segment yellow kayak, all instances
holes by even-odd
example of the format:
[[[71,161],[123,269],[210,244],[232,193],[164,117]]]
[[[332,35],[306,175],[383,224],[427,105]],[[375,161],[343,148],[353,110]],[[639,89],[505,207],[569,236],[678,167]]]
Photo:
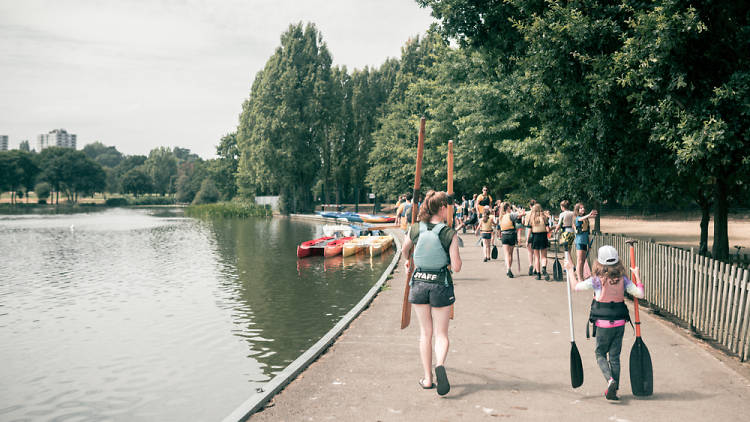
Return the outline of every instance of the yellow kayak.
[[[390,248],[393,243],[393,239],[390,235],[388,236],[373,236],[370,243],[369,252],[371,256],[377,256],[381,254],[386,250]]]
[[[345,243],[342,250],[342,255],[345,257],[357,254],[358,253],[364,251],[367,246],[369,246],[369,243],[361,241],[360,238],[355,238],[350,241]]]

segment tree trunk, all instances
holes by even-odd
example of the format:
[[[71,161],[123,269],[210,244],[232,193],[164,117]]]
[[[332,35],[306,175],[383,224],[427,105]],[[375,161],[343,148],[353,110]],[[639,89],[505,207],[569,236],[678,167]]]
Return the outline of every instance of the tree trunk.
[[[355,188],[355,212],[359,213],[359,186],[358,184]]]
[[[596,216],[595,219],[593,231],[595,233],[599,233],[601,232],[600,227],[600,222],[601,204],[599,201],[595,201],[594,204],[594,208],[598,211]]]
[[[698,251],[699,255],[707,256],[708,250],[708,229],[710,218],[711,202],[703,195],[703,200],[698,202],[701,208],[700,235],[699,249]]]
[[[716,180],[714,200],[714,230],[712,254],[714,259],[718,259],[723,260],[728,259],[729,254],[728,239],[728,187],[723,179],[720,177]]]

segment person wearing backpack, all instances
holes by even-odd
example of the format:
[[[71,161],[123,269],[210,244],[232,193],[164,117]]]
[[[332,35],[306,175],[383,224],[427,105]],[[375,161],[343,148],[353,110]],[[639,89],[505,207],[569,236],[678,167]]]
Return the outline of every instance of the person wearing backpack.
[[[414,270],[410,283],[409,302],[413,305],[420,327],[420,356],[425,376],[418,382],[422,389],[431,389],[436,387],[433,378],[437,380],[437,393],[442,396],[449,392],[450,386],[444,366],[449,347],[448,329],[450,314],[450,307],[455,301],[452,273],[461,271],[462,263],[459,252],[457,232],[445,224],[448,212],[449,198],[445,192],[428,191],[419,210],[419,222],[410,226],[401,252],[408,273],[410,258],[413,252]],[[435,378],[432,374],[432,339],[434,333],[435,339]]]

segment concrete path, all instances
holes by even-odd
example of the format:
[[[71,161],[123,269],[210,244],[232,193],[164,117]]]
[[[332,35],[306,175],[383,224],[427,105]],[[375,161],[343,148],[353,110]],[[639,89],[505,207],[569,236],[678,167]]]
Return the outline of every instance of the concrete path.
[[[465,268],[455,276],[456,316],[450,327],[451,346],[446,365],[452,388],[447,396],[440,398],[434,390],[421,390],[417,383],[422,374],[418,351],[418,323],[413,313],[411,326],[404,330],[399,329],[401,303],[405,276],[402,261],[390,282],[390,288],[380,293],[369,308],[354,322],[328,351],[274,399],[265,410],[254,415],[252,421],[472,421],[497,419],[567,421],[747,421],[750,413],[750,366],[725,357],[667,322],[642,311],[644,341],[651,353],[654,366],[654,395],[646,399],[635,398],[630,392],[628,356],[635,337],[628,325],[623,343],[620,402],[604,400],[605,381],[596,364],[593,351],[595,339],[586,340],[584,328],[590,301],[590,293],[576,293],[574,304],[576,341],[582,356],[585,376],[584,386],[574,390],[570,386],[569,363],[570,347],[565,283],[537,281],[528,275],[507,279],[502,261],[482,262],[480,250],[471,234],[466,234],[461,252]],[[526,252],[521,251],[521,268],[528,270]]]

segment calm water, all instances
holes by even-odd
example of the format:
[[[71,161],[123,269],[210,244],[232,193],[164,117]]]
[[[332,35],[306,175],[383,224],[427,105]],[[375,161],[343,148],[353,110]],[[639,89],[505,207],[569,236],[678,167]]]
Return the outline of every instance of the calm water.
[[[309,223],[279,219],[236,219],[207,222],[184,218],[175,210],[158,211],[117,209],[99,213],[56,216],[0,216],[0,421],[115,421],[220,420],[315,342],[355,305],[386,269],[393,253],[375,258],[310,258],[298,261],[295,255],[296,244],[321,234],[321,228]]]

